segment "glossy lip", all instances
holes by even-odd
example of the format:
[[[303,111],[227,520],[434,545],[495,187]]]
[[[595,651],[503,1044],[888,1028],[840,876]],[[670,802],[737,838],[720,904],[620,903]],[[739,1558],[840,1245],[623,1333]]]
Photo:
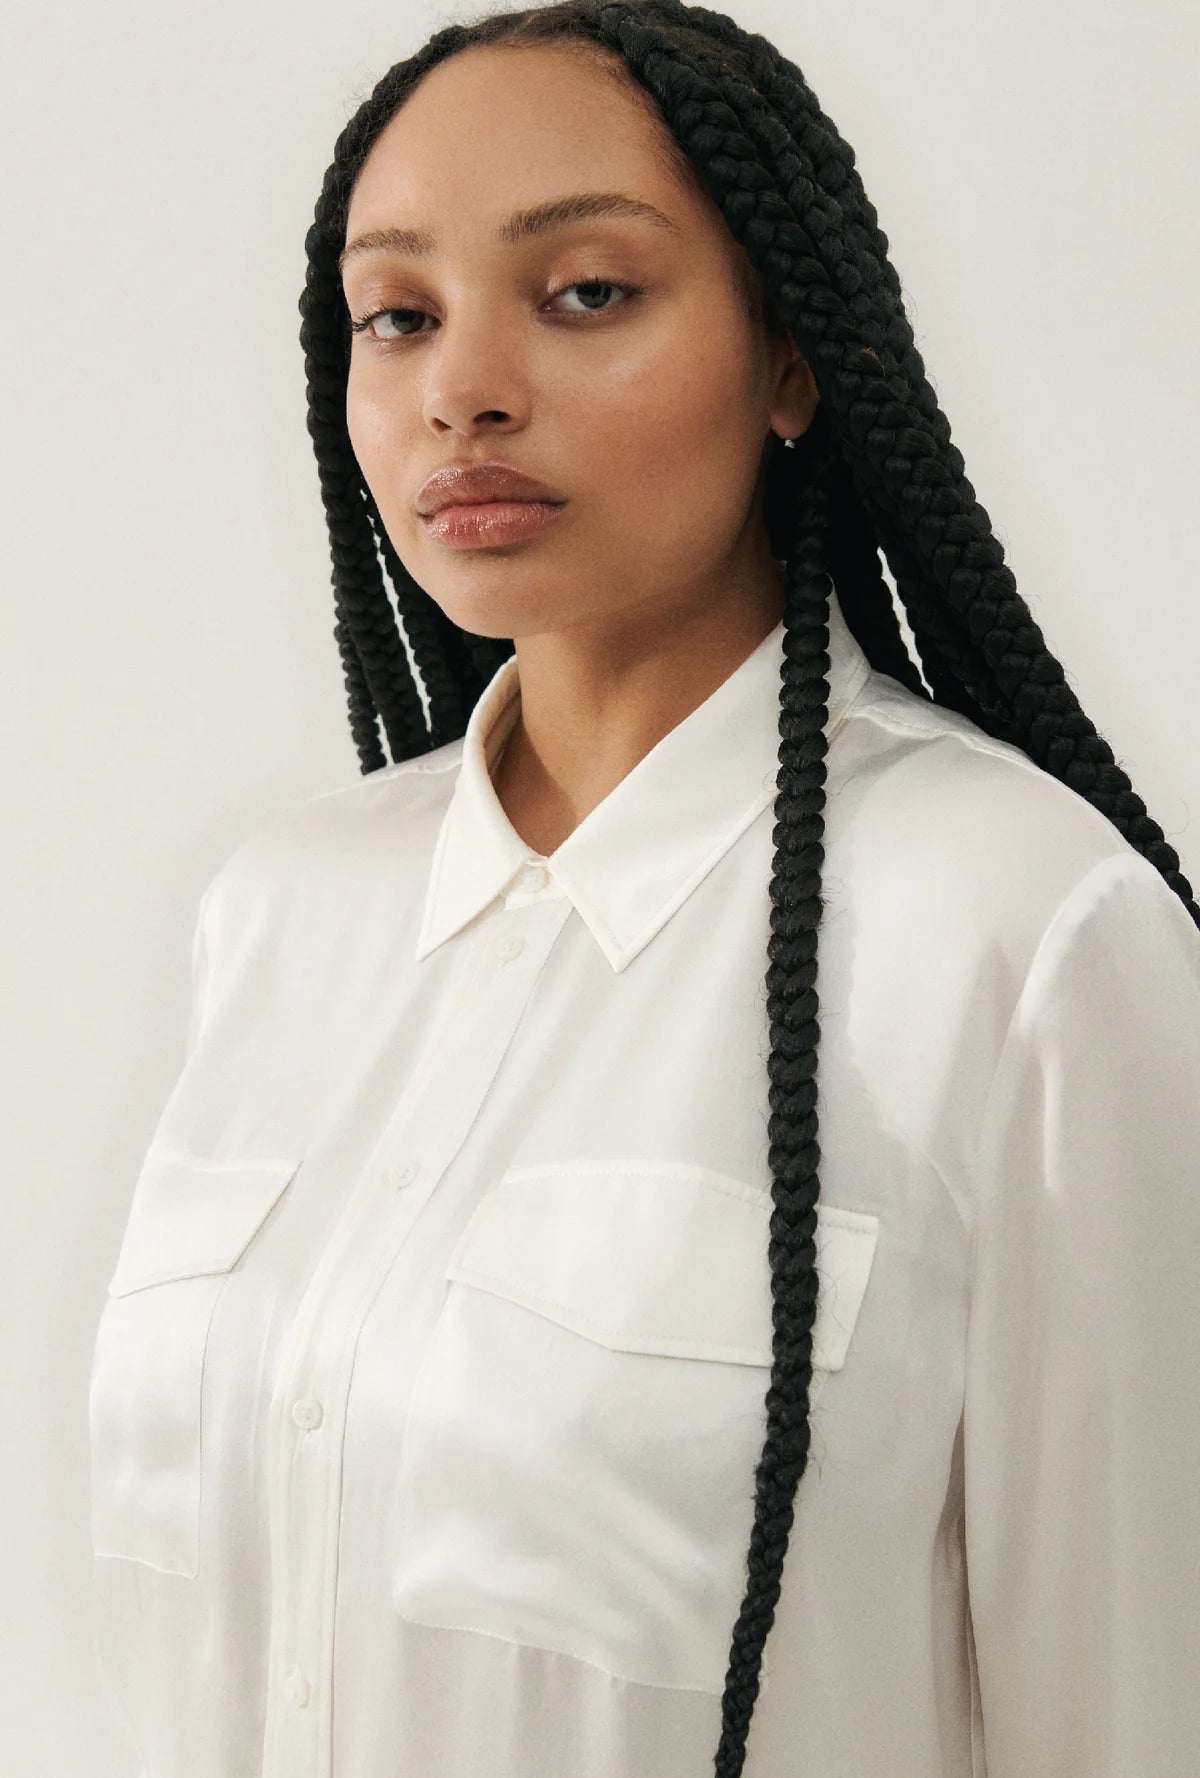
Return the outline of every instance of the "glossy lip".
[[[493,502],[528,501],[560,505],[567,499],[554,489],[497,460],[476,464],[448,464],[432,473],[422,485],[416,497],[416,510],[424,517],[431,516],[448,505],[476,505]]]
[[[566,502],[495,501],[467,505],[458,503],[445,506],[436,513],[423,517],[422,522],[428,534],[445,546],[456,549],[483,549],[515,544],[540,532],[555,521]]]

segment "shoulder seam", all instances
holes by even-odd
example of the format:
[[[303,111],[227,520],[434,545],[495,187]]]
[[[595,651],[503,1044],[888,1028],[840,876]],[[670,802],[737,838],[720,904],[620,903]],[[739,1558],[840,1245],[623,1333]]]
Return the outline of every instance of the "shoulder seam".
[[[435,776],[457,768],[461,762],[461,756],[448,758],[436,764],[426,763],[430,756],[418,755],[411,759],[392,763],[387,767],[310,794],[280,813],[278,820],[284,822],[322,801],[337,797],[352,795],[383,783],[389,783],[416,774]],[[459,745],[458,741],[446,744],[452,746]]]
[[[300,804],[300,808],[327,798],[354,792],[381,782],[390,782],[412,774],[437,775],[454,768],[460,761],[455,758],[447,758],[436,764],[427,763],[430,755],[418,755],[411,759],[391,763],[388,767],[350,779],[344,783],[313,794]],[[460,744],[456,741],[447,745],[451,747]]]
[[[1018,743],[1000,741],[974,726],[967,731],[955,725],[960,721],[969,720],[941,705],[933,704],[929,707],[954,720],[954,726],[939,727],[924,722],[920,714],[895,708],[891,701],[892,694],[885,690],[856,709],[855,714],[873,714],[880,723],[922,738],[956,740],[977,753],[990,758],[1003,759],[1034,774],[1040,779],[1049,779],[1071,789],[1030,757]]]

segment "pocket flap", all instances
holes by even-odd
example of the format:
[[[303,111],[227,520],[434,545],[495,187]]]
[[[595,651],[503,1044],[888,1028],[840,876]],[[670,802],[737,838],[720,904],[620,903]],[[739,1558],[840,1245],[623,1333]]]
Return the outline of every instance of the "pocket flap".
[[[145,1157],[135,1185],[122,1244],[107,1294],[118,1297],[159,1282],[230,1271],[299,1167],[299,1160],[277,1158],[212,1160],[152,1147]]]
[[[770,1366],[772,1359],[772,1309],[768,1247],[772,1197],[722,1173],[694,1165],[609,1161],[515,1166],[481,1199],[450,1256],[445,1275],[518,1302],[596,1341],[618,1349]],[[818,1203],[816,1241],[819,1291],[813,1338],[814,1368],[842,1369],[872,1263],[878,1232],[879,1216]]]

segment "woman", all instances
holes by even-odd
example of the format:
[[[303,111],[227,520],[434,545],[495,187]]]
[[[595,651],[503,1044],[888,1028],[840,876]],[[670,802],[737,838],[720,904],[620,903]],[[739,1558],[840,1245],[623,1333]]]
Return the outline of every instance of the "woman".
[[[362,779],[292,811],[236,849],[202,898],[189,1055],[138,1178],[92,1368],[93,1517],[102,1658],[148,1777],[699,1778],[1177,1777],[1200,1771],[1200,1424],[1195,1263],[1200,1237],[1200,913],[1174,853],[1049,655],[951,443],[851,154],[796,69],[764,40],[699,7],[571,1],[447,28],[389,72],[341,133],[311,228],[302,312],[311,424],[331,534],[340,646]],[[899,627],[878,552],[893,571],[921,670]]]

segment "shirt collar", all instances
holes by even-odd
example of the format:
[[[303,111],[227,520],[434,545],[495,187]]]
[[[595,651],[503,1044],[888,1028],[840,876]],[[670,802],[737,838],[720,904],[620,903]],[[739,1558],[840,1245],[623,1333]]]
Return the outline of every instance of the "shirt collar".
[[[494,790],[489,771],[520,711],[517,655],[504,661],[477,699],[464,734],[460,766],[435,846],[416,954],[419,963],[509,889],[532,861],[544,862],[553,888],[567,896],[615,971],[621,971],[658,932],[749,824],[777,795],[779,703],[784,627],[783,619],[711,694],[656,744],[548,857],[534,852],[513,829]],[[830,740],[872,668],[846,623],[835,595],[831,593],[829,620],[829,702],[826,731]]]

